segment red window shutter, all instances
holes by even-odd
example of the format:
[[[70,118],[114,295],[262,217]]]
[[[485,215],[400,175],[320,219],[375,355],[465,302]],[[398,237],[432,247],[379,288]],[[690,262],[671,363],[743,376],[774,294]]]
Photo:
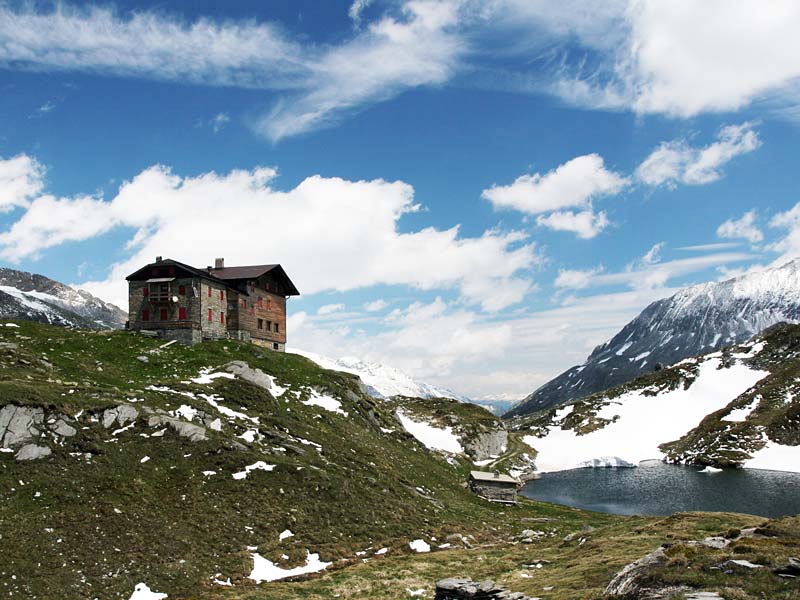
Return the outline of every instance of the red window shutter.
[[[207,318],[208,316],[208,321],[211,322],[212,320],[212,309],[208,309]]]
[[[186,290],[185,285],[180,285],[179,288],[179,295],[184,295],[186,294]]]
[[[179,307],[179,320],[186,320],[187,316],[187,309],[184,307]]]
[[[145,309],[142,312],[142,321],[149,321],[149,310]]]
[[[167,310],[166,308],[162,308],[161,310],[160,308],[160,320],[165,321],[167,320]]]
[[[211,285],[210,287],[209,285],[207,289],[208,295],[208,297],[211,297],[212,293]]]
[[[224,323],[225,321],[225,316],[223,312],[220,312],[220,323]]]
[[[143,295],[144,297],[148,297],[149,295],[149,287],[147,286],[143,288]]]

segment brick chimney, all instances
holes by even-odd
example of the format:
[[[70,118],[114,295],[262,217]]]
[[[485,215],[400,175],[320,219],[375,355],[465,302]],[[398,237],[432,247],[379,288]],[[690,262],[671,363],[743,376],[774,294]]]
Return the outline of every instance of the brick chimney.
[[[162,256],[157,256],[155,262],[162,262]]]
[[[224,268],[224,258],[216,258],[215,261],[215,267],[216,269],[220,269]]]

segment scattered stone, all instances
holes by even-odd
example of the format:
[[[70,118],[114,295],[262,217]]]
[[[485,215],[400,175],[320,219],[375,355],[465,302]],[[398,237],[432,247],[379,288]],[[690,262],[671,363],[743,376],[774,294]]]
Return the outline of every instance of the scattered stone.
[[[137,360],[143,363],[149,363],[149,357],[148,357],[144,355],[141,355],[136,357]]]
[[[723,600],[723,597],[716,592],[708,592],[700,591],[698,592],[691,592],[685,593],[685,600]]]
[[[16,460],[20,461],[35,460],[52,454],[51,448],[44,446],[40,446],[33,444],[27,444],[22,446],[15,456]]]
[[[114,425],[115,421],[120,426],[124,426],[127,422],[135,420],[138,416],[138,411],[131,406],[123,404],[112,409],[108,409],[103,412],[102,421],[103,427],[107,429]]]
[[[77,430],[66,422],[63,418],[59,418],[55,423],[50,426],[51,431],[60,436],[65,437],[71,437],[77,434]]]
[[[206,430],[204,427],[183,421],[175,417],[164,415],[151,415],[148,419],[149,427],[168,426],[176,432],[180,436],[186,438],[190,441],[195,442],[207,439]]]
[[[613,579],[608,585],[604,591],[604,595],[609,596],[634,596],[641,591],[645,590],[645,583],[650,570],[666,563],[666,555],[662,546],[655,551],[625,566]]]
[[[795,557],[789,557],[787,564],[778,567],[773,570],[773,572],[780,576],[788,577],[792,578],[800,576],[800,560]]]
[[[743,568],[748,569],[754,569],[763,568],[763,565],[756,564],[746,560],[740,559],[734,559],[726,562],[722,565],[732,565]]]
[[[25,443],[39,436],[40,430],[44,422],[44,412],[42,408],[36,407],[18,406],[9,404],[0,409],[0,446],[7,448]]]
[[[224,365],[223,369],[241,379],[263,388],[270,391],[272,387],[271,377],[258,368],[251,368],[248,364],[243,361],[236,360]]]
[[[496,585],[491,579],[480,582],[475,582],[468,578],[448,578],[436,582],[435,600],[460,600],[464,599],[475,600],[536,600],[518,592],[512,592]]]
[[[697,543],[710,548],[719,549],[723,549],[727,547],[731,542],[731,541],[723,537],[718,536],[708,537]]]

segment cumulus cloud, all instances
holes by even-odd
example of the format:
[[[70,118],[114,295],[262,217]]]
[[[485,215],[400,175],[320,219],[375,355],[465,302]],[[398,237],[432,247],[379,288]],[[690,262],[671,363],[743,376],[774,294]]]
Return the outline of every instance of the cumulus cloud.
[[[50,195],[29,196],[39,188],[19,185],[19,177],[10,177],[10,193],[0,190],[0,197],[23,198],[27,210],[0,236],[0,257],[11,262],[34,256],[64,243],[85,241],[114,229],[130,232],[127,259],[113,265],[108,280],[82,283],[85,288],[115,302],[125,302],[124,277],[159,254],[204,267],[213,256],[225,256],[231,263],[248,264],[278,261],[284,265],[303,294],[311,294],[327,290],[344,291],[380,284],[413,286],[424,290],[455,289],[467,303],[495,311],[520,301],[531,288],[530,270],[540,259],[534,245],[522,232],[489,230],[477,237],[461,237],[458,225],[444,230],[431,227],[400,233],[397,221],[418,209],[411,186],[402,182],[354,181],[316,176],[309,177],[286,192],[274,188],[275,169],[238,170],[222,175],[213,172],[184,178],[161,166],[153,166],[122,185],[113,199],[89,196],[61,198]]]
[[[582,289],[587,287],[592,283],[592,278],[600,273],[604,270],[602,266],[594,268],[582,270],[578,269],[560,269],[558,275],[553,283],[555,287],[561,289]]]
[[[543,226],[556,231],[565,231],[574,233],[579,237],[583,239],[591,239],[600,233],[609,223],[606,213],[602,211],[598,213],[596,213],[589,209],[580,212],[566,211],[557,211],[545,216],[539,216],[536,221],[538,225]]]
[[[789,210],[776,214],[769,222],[770,227],[784,232],[782,238],[768,246],[770,250],[780,253],[780,258],[775,262],[781,262],[797,258],[800,254],[800,202]]]
[[[512,208],[530,214],[536,214],[568,208],[589,206],[593,199],[618,193],[627,183],[626,178],[605,168],[603,158],[596,153],[577,157],[544,174],[522,175],[511,184],[506,186],[495,185],[482,192],[482,197],[488,200],[497,208]]]
[[[661,143],[636,169],[636,178],[644,184],[654,186],[665,185],[673,188],[679,183],[690,185],[700,185],[710,183],[722,177],[721,167],[737,156],[751,152],[759,147],[761,143],[753,123],[747,122],[738,125],[725,126],[720,130],[716,141],[704,147],[694,147],[682,140]]]
[[[333,304],[329,304],[321,306],[317,311],[317,315],[327,315],[343,311],[345,309],[345,305],[342,303],[337,303]]]
[[[756,210],[750,210],[742,215],[739,219],[728,219],[717,228],[717,236],[722,238],[745,239],[753,244],[761,242],[764,238],[763,233],[756,224],[757,216]]]
[[[388,306],[388,303],[382,299],[377,300],[365,303],[363,307],[367,312],[377,312],[382,310]]]
[[[7,159],[0,158],[0,213],[9,211],[16,207],[23,207],[28,205],[29,201],[43,189],[44,169],[40,163],[33,158],[23,154]]]

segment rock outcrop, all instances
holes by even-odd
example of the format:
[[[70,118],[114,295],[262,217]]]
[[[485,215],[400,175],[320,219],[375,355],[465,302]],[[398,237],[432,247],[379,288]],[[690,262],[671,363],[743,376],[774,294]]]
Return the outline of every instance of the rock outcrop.
[[[273,387],[272,382],[272,378],[261,370],[257,368],[251,368],[246,362],[237,360],[224,365],[223,369],[241,379],[270,391]]]
[[[462,439],[462,445],[465,451],[473,460],[480,461],[499,456],[505,452],[508,444],[508,432],[501,426],[496,429],[484,432],[471,436],[464,436]]]
[[[513,592],[496,585],[491,579],[480,582],[475,582],[468,578],[448,578],[436,582],[435,600],[460,600],[464,599],[475,600],[534,600],[520,592]]]

